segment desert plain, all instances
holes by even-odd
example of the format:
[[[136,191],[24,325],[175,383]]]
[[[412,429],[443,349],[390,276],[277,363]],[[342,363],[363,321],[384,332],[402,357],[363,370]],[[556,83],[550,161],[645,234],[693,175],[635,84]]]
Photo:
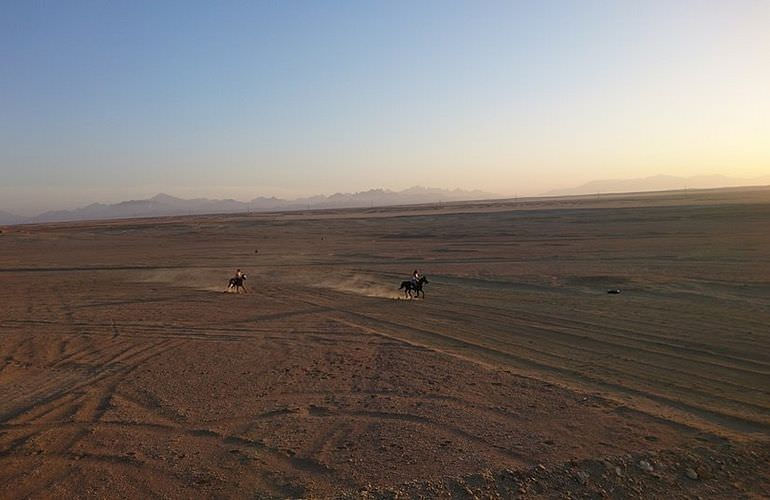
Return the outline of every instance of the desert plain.
[[[27,498],[764,498],[770,489],[770,187],[625,195],[494,201],[379,208],[134,219],[3,227],[0,236],[0,498]],[[406,300],[397,288],[417,268],[428,277],[424,299]],[[236,267],[247,273],[246,294],[222,293]]]

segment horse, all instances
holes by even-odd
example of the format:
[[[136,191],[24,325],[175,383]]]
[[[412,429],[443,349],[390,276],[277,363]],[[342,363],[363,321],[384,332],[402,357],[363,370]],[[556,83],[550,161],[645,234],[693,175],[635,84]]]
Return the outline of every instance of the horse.
[[[229,279],[228,286],[224,292],[226,293],[235,288],[236,293],[240,293],[241,287],[246,294],[247,292],[244,282],[247,278],[245,274],[242,274],[241,277],[233,277]]]
[[[421,276],[415,284],[412,280],[403,281],[400,285],[399,290],[403,289],[405,294],[405,298],[413,298],[412,293],[414,291],[418,299],[421,292],[424,300],[425,296],[423,289],[423,285],[429,283],[429,282],[425,276]]]

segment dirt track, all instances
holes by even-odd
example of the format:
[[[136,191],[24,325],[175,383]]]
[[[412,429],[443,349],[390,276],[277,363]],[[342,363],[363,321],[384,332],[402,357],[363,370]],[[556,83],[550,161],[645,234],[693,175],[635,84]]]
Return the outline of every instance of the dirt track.
[[[770,481],[766,452],[770,419],[770,189],[507,203],[493,202],[432,207],[134,220],[5,228],[0,237],[0,487],[5,497],[80,496],[289,496],[380,495],[472,495],[474,474],[489,471],[476,495],[559,496],[571,488],[584,495],[641,496],[659,491],[673,495],[767,495]],[[398,300],[397,284],[417,267],[429,277],[425,300]],[[247,271],[250,295],[224,294],[220,291],[236,266]],[[615,477],[613,468],[593,473],[590,465],[605,460],[632,468],[612,490],[601,478]],[[672,473],[637,471],[639,456]],[[520,478],[503,488],[495,477],[507,469]],[[697,481],[682,476],[685,462],[700,472]],[[553,470],[534,487],[529,479]],[[448,481],[463,488],[434,489]]]

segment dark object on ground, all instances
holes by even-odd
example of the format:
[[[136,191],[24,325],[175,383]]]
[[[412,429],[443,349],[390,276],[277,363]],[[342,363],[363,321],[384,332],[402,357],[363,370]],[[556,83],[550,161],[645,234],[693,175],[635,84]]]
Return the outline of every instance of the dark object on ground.
[[[609,294],[620,294],[621,292],[621,290],[619,289],[611,289],[606,292]]]

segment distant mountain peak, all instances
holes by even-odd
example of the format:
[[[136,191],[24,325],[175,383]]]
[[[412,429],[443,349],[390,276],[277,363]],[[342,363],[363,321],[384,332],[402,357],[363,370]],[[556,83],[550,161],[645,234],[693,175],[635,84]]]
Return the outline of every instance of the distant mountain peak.
[[[159,193],[149,199],[152,201],[161,202],[168,202],[179,201],[182,199],[167,194],[165,193]]]
[[[16,224],[24,222],[27,218],[8,212],[0,211],[0,225],[7,225]]]

